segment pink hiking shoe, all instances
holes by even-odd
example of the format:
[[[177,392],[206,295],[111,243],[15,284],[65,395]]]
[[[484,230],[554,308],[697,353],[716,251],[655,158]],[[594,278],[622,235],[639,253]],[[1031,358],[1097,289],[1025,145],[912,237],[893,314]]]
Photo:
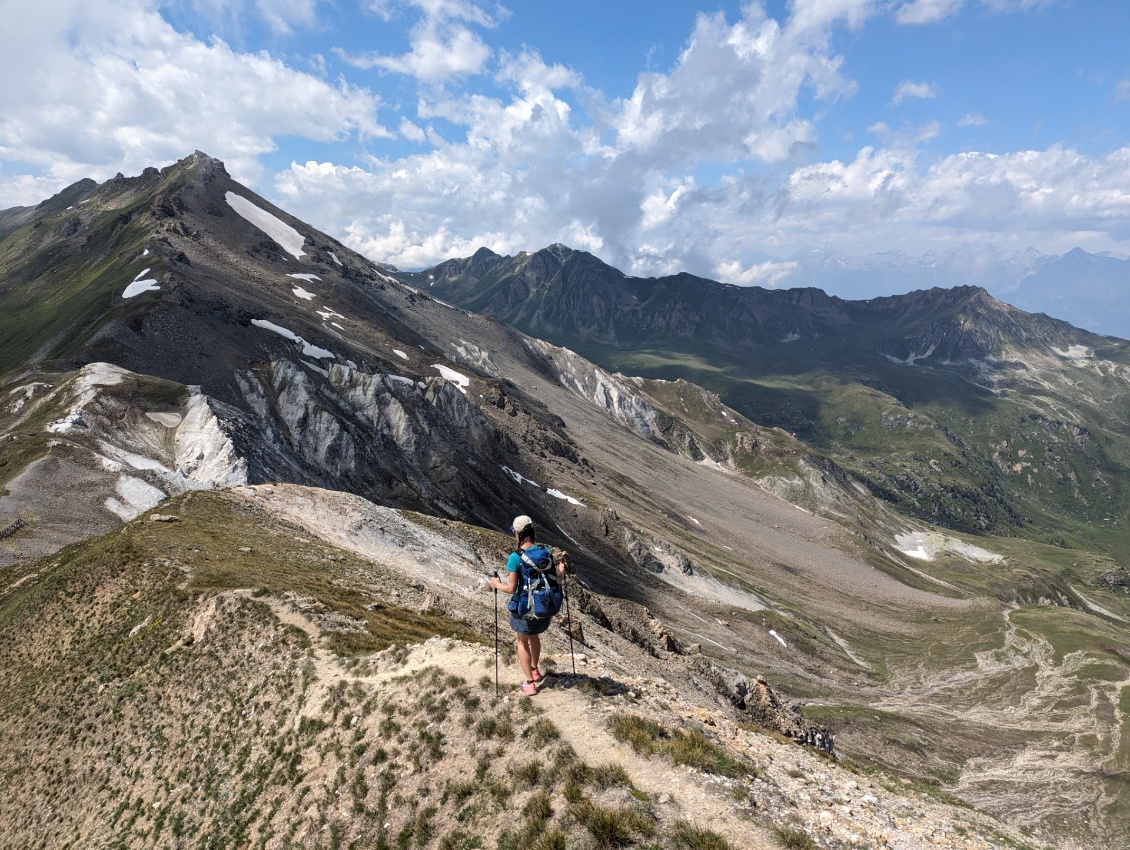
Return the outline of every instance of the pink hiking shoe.
[[[529,681],[525,681],[521,686],[522,693],[528,696],[532,696],[538,693],[535,682]]]
[[[540,684],[543,680],[543,675],[537,667],[533,667],[532,670],[532,677],[531,681],[536,684]]]

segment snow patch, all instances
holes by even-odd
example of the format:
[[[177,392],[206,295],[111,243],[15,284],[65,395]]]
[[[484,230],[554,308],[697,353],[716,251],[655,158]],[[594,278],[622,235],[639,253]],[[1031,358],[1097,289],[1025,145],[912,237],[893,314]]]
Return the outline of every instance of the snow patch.
[[[145,279],[130,283],[125,289],[122,294],[122,299],[129,299],[148,291],[160,290],[160,288],[155,279]]]
[[[66,434],[70,433],[77,428],[86,428],[87,424],[82,416],[81,411],[73,411],[61,419],[51,423],[47,426],[47,430],[52,433],[61,434]]]
[[[304,355],[320,359],[333,359],[336,355],[325,349],[312,345],[293,332],[285,328],[266,320],[255,319],[251,321],[252,325],[272,331],[292,341],[301,346]]]
[[[122,294],[123,299],[127,299],[132,298],[147,291],[159,290],[160,288],[155,278],[151,278],[141,279],[152,270],[145,267],[125,289]]]
[[[300,287],[295,287],[292,291],[296,297],[306,300],[312,300],[315,296],[315,294],[307,291]]]
[[[328,255],[335,264],[339,266],[343,266],[342,262],[338,258],[335,253],[331,251],[327,251]]]
[[[393,353],[402,359],[407,361],[409,358],[407,354],[403,351],[398,349],[393,349]]]
[[[787,643],[775,630],[771,629],[769,631],[769,635],[775,638],[779,642],[782,647],[787,648]]]
[[[526,483],[536,487],[541,487],[538,483],[530,479],[526,478],[519,473],[506,466],[501,466],[502,470],[519,484]]]
[[[147,412],[146,417],[155,422],[162,425],[167,428],[177,428],[183,421],[181,414],[174,412]]]
[[[261,230],[297,259],[304,255],[302,248],[306,239],[298,231],[272,214],[260,208],[249,200],[228,190],[225,196],[228,204],[242,217]]]
[[[469,377],[446,366],[441,364],[432,364],[432,367],[438,370],[444,379],[455,384],[462,393],[466,394],[470,381]]]
[[[285,276],[287,276],[296,279],[302,280],[306,282],[319,281],[323,280],[319,276],[311,273],[292,273]]]
[[[549,487],[546,491],[548,495],[558,499],[564,500],[574,505],[585,507],[584,503],[558,490]]]
[[[784,337],[778,340],[781,343],[788,343],[796,341],[800,339],[800,335],[794,331],[795,332],[791,332]]]

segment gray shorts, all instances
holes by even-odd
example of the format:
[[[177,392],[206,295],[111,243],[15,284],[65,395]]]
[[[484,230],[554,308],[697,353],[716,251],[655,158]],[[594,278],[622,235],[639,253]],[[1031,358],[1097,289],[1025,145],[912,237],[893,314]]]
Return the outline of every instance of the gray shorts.
[[[516,616],[512,613],[509,613],[509,625],[517,634],[530,635],[539,635],[547,631],[551,623],[551,619],[539,619],[531,620]]]

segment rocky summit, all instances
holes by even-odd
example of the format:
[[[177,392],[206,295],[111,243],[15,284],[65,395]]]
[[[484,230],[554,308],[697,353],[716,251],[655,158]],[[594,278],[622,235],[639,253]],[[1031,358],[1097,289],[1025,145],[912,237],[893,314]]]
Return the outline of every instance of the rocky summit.
[[[564,245],[512,259],[484,253],[412,276],[372,262],[240,186],[215,159],[200,152],[162,170],[75,185],[37,206],[0,211],[0,746],[0,847],[626,847],[1119,848],[1129,830],[1123,693],[1130,678],[1125,562],[1127,345],[1014,309],[973,288],[846,303],[816,290],[766,294],[680,278],[637,282]],[[522,697],[509,631],[483,576],[501,568],[513,542],[503,531],[517,513],[533,516],[543,541],[569,553],[568,608],[545,637],[548,676],[537,697]]]

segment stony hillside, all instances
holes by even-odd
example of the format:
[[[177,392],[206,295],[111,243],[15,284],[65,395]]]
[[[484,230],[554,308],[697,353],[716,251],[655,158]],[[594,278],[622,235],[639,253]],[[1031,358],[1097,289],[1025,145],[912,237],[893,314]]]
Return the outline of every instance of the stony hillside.
[[[0,820],[1,847],[539,847],[771,848],[800,847],[994,848],[1036,846],[1002,823],[919,792],[889,774],[859,774],[763,728],[796,723],[764,683],[730,679],[746,698],[744,710],[710,681],[712,665],[699,656],[655,651],[661,624],[625,640],[616,621],[650,622],[647,610],[594,597],[575,585],[572,603],[572,652],[564,627],[547,635],[549,681],[535,699],[518,695],[510,646],[503,646],[499,692],[495,686],[491,599],[480,576],[506,550],[506,539],[474,528],[391,511],[344,494],[280,485],[184,494],[104,537],[0,574],[0,664],[3,674]]]
[[[101,728],[161,707],[160,735],[197,747],[173,769],[168,788],[230,800],[232,791],[196,768],[244,748],[204,747],[195,701],[212,695],[193,683],[242,667],[227,656],[181,653],[201,605],[248,606],[265,618],[249,648],[264,647],[281,610],[316,621],[324,650],[361,662],[388,644],[422,641],[435,634],[472,642],[494,632],[488,598],[469,589],[485,568],[501,564],[499,533],[518,512],[534,516],[544,541],[569,549],[577,569],[576,598],[589,657],[622,657],[611,678],[660,678],[696,707],[815,744],[834,738],[836,757],[857,771],[897,775],[986,810],[1055,847],[1120,847],[1127,828],[1123,697],[1130,661],[1124,650],[1130,580],[1107,544],[1116,534],[1096,525],[1092,539],[977,535],[931,522],[941,483],[949,505],[1016,506],[1009,493],[977,490],[969,471],[989,468],[1058,493],[1074,534],[1097,475],[1112,483],[1102,498],[1119,499],[1121,480],[1095,459],[1118,454],[1117,419],[1077,434],[1062,402],[1061,355],[1047,356],[1041,371],[999,364],[991,380],[1046,380],[1044,419],[1014,418],[988,461],[953,429],[881,388],[910,370],[905,363],[827,387],[859,405],[840,427],[890,450],[853,458],[745,416],[715,390],[685,380],[631,377],[431,296],[239,186],[212,158],[199,153],[165,169],[96,184],[85,180],[39,206],[0,213],[0,565],[6,582],[22,582],[6,610],[24,626],[8,633],[21,686],[13,691],[3,796],[48,819],[34,801],[61,797],[19,771],[25,737],[51,758],[65,758],[62,715],[94,712],[87,753],[108,772],[124,758]],[[810,789],[804,823],[840,823],[841,795]],[[1067,353],[1088,392],[1117,373],[1115,361]],[[81,711],[69,701],[127,656],[137,665]],[[154,768],[148,763],[113,775],[134,806]],[[196,834],[236,834],[232,812],[196,816]],[[157,674],[189,658],[205,658],[181,679],[187,695]],[[308,749],[287,738],[268,756],[307,759]],[[902,475],[891,499],[875,495],[892,468]],[[444,565],[446,581],[434,588],[422,563]],[[312,809],[317,834],[333,845],[329,822]],[[275,680],[274,655],[248,681]],[[932,461],[953,478],[915,479]],[[143,520],[152,511],[179,515],[180,524]],[[160,756],[160,740],[127,755]],[[802,292],[794,310],[826,303]],[[670,754],[671,737],[643,747]],[[867,457],[887,466],[861,475]],[[106,828],[100,813],[82,829]],[[776,711],[770,691],[791,708]]]

